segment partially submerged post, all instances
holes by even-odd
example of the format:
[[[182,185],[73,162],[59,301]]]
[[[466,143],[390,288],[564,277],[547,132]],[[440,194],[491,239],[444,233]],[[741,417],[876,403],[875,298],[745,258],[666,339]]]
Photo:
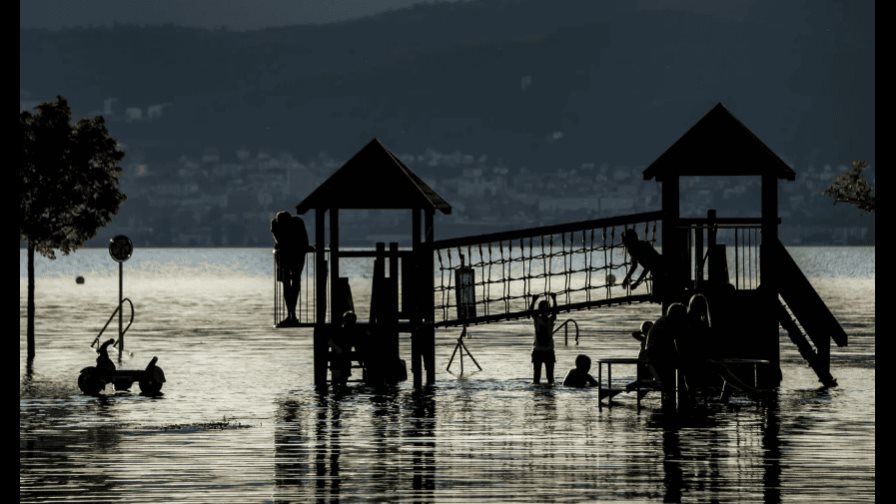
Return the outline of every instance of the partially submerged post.
[[[314,332],[314,381],[316,386],[325,386],[328,360],[327,340],[330,332],[338,329],[341,321],[337,300],[340,257],[376,257],[376,250],[366,250],[341,252],[339,247],[338,214],[340,209],[407,209],[412,212],[411,251],[400,251],[395,247],[389,249],[390,280],[404,289],[401,306],[397,308],[396,319],[400,316],[405,320],[398,323],[398,331],[411,333],[412,365],[415,387],[422,387],[422,368],[426,368],[426,384],[433,384],[435,380],[435,334],[433,322],[433,216],[437,210],[448,215],[451,206],[377,140],[373,139],[317,188],[295,208],[299,215],[315,209],[316,313]],[[329,252],[330,315],[327,319],[327,254]],[[325,246],[325,215],[329,210],[329,251]],[[398,283],[399,270],[410,277]],[[398,268],[397,258],[402,260],[402,267]]]

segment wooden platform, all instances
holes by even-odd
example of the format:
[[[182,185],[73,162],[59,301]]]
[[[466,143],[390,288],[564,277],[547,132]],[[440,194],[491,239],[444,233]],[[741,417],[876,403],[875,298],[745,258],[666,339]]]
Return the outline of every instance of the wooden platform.
[[[640,400],[648,393],[653,390],[659,390],[651,377],[647,377],[641,376],[641,366],[647,362],[637,358],[619,357],[612,357],[598,360],[598,408],[602,408],[604,398],[607,398],[607,405],[612,407],[613,397],[626,392],[635,392],[637,408],[640,409]],[[628,383],[624,386],[614,385],[612,379],[612,369],[613,365],[635,365],[635,381]],[[605,365],[607,369],[606,384],[603,378],[603,369]]]
[[[612,406],[614,397],[623,393],[636,392],[636,407],[640,410],[640,401],[648,392],[661,390],[652,377],[641,376],[641,364],[647,363],[637,358],[619,357],[613,357],[598,360],[598,408],[602,408],[604,399],[607,398],[607,406]],[[758,367],[770,365],[770,361],[763,359],[729,358],[708,360],[707,364],[717,367],[722,384],[720,400],[726,401],[734,389],[746,394],[753,399],[759,397]],[[632,365],[636,366],[634,381],[622,386],[613,383],[612,376],[613,365]],[[731,368],[738,366],[753,366],[753,376],[752,385],[743,381],[734,374]],[[606,380],[604,380],[604,367],[606,367]],[[676,383],[678,382],[676,369]]]

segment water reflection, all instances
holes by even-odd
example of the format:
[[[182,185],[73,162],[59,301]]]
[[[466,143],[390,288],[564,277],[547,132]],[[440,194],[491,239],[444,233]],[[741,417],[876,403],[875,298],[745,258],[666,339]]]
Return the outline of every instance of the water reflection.
[[[681,465],[682,463],[678,427],[674,425],[670,425],[663,428],[663,482],[665,490],[664,498],[664,502],[680,502],[682,490],[684,486],[684,480]]]
[[[315,454],[316,494],[318,502],[338,501],[340,487],[339,460],[341,453],[340,436],[342,427],[341,421],[340,397],[336,397],[332,400],[325,394],[317,394],[317,421],[315,427]]]
[[[403,433],[404,437],[410,440],[412,476],[412,487],[414,491],[414,502],[426,502],[432,500],[433,491],[436,487],[435,468],[435,449],[436,405],[433,389],[425,389],[408,393],[404,408],[410,415],[405,418],[406,426]]]
[[[91,501],[90,495],[119,496],[122,490],[116,483],[115,466],[108,463],[109,458],[119,451],[122,438],[122,426],[115,423],[112,411],[113,404],[105,398],[95,398],[74,407],[49,401],[41,405],[41,415],[36,418],[29,418],[25,421],[41,425],[40,429],[36,429],[20,434],[20,497],[23,502],[67,497],[71,487],[83,489],[79,500]],[[79,425],[79,418],[85,415],[93,416],[96,420],[90,425]]]
[[[392,495],[404,495],[416,502],[431,502],[436,485],[435,440],[436,417],[435,394],[433,390],[403,391],[396,389],[373,390],[360,387],[334,393],[296,392],[278,399],[274,431],[276,502],[337,502],[344,497],[350,500],[359,497],[388,500]]]
[[[728,406],[717,404],[685,413],[666,413],[659,411],[649,414],[642,427],[645,439],[656,439],[657,443],[652,445],[658,452],[660,463],[652,475],[650,463],[645,463],[639,450],[633,450],[630,463],[633,469],[628,479],[646,481],[653,480],[660,485],[660,493],[654,496],[666,502],[678,502],[692,500],[781,502],[781,460],[780,421],[777,391],[760,404],[745,403]],[[617,420],[607,417],[611,430],[615,431]],[[628,432],[632,426],[626,425],[624,429]]]
[[[781,472],[780,462],[781,458],[780,425],[778,397],[777,392],[767,399],[766,412],[762,426],[762,444],[764,459],[764,473],[763,477],[764,503],[781,503]]]
[[[281,400],[278,405],[275,422],[274,435],[275,458],[274,462],[275,472],[275,485],[278,490],[282,487],[288,488],[304,484],[308,476],[308,464],[304,447],[307,441],[301,417],[302,412],[299,401],[290,397]]]

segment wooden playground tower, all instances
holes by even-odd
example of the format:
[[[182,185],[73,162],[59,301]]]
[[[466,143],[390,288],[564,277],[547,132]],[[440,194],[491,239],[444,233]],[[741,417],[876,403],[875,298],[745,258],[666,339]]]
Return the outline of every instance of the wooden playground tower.
[[[315,253],[314,373],[316,386],[327,384],[328,336],[338,329],[345,306],[347,279],[339,279],[341,257],[376,257],[370,317],[367,330],[387,359],[398,359],[398,333],[411,333],[413,386],[422,387],[424,368],[428,386],[435,381],[435,327],[463,326],[527,317],[530,295],[558,291],[558,311],[571,311],[638,302],[661,302],[664,311],[673,301],[686,303],[693,293],[703,293],[708,299],[720,351],[725,358],[767,361],[757,375],[760,386],[776,386],[780,380],[780,324],[826,387],[837,385],[830,373],[830,339],[842,346],[847,344],[846,334],[779,241],[778,180],[794,180],[795,172],[719,103],[648,167],[642,175],[661,183],[661,211],[434,241],[433,218],[436,211],[450,213],[450,206],[375,138],[297,206],[299,215],[315,209]],[[761,211],[758,217],[720,217],[710,208],[705,218],[685,218],[680,214],[680,178],[689,176],[760,177]],[[339,251],[339,209],[409,209],[412,213],[411,250],[399,250],[397,244],[378,244],[374,250]],[[661,247],[664,287],[656,292],[634,292],[616,283],[631,263],[620,238],[624,229],[637,229],[641,238]],[[461,266],[479,273],[463,297],[452,281]],[[327,211],[329,215],[329,249],[325,244]],[[458,306],[468,293],[473,306]]]
[[[644,180],[654,179],[661,184],[662,212],[662,253],[670,289],[662,291],[663,310],[672,302],[687,302],[691,294],[701,292],[708,298],[721,353],[728,358],[765,359],[771,364],[760,369],[759,384],[776,387],[780,380],[779,324],[785,328],[789,336],[826,386],[837,385],[829,371],[831,338],[841,347],[847,344],[846,334],[779,241],[778,180],[795,180],[795,172],[721,104],[717,104],[643,172]],[[761,215],[757,218],[719,218],[714,210],[708,210],[706,218],[682,218],[680,214],[680,180],[682,176],[759,177],[761,189]],[[729,276],[728,252],[733,245],[735,278]],[[719,243],[719,234],[725,230],[729,236],[728,245]],[[795,325],[790,312],[800,321],[803,331]],[[806,336],[816,345],[813,350]]]
[[[370,320],[358,324],[366,329],[376,351],[368,357],[398,365],[398,333],[411,333],[412,367],[414,387],[422,386],[422,374],[425,367],[427,384],[435,383],[435,336],[432,300],[433,284],[432,267],[433,217],[436,210],[449,214],[452,207],[375,138],[355,155],[296,207],[298,215],[315,210],[315,266],[314,381],[317,386],[327,385],[328,337],[339,328],[350,298],[347,279],[340,279],[340,258],[345,257],[375,257]],[[372,250],[341,251],[339,241],[339,209],[406,209],[412,211],[411,250],[398,250],[398,243],[391,243],[388,250],[382,242]],[[329,249],[325,244],[327,212],[329,215]],[[327,292],[329,292],[329,320],[327,316]],[[399,301],[399,281],[402,295]],[[389,275],[384,274],[388,264]]]

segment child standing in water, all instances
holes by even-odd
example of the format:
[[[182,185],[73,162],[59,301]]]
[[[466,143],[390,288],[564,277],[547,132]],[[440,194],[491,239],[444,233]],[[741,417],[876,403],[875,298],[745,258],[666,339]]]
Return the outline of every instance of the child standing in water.
[[[541,365],[544,364],[546,377],[549,384],[554,382],[553,373],[555,358],[553,339],[553,328],[557,315],[556,294],[550,293],[554,305],[550,308],[548,300],[542,300],[538,305],[538,311],[532,315],[535,328],[534,348],[532,354],[532,359],[534,374],[533,382],[539,385],[541,377]],[[539,295],[534,295],[529,310],[533,310]]]

